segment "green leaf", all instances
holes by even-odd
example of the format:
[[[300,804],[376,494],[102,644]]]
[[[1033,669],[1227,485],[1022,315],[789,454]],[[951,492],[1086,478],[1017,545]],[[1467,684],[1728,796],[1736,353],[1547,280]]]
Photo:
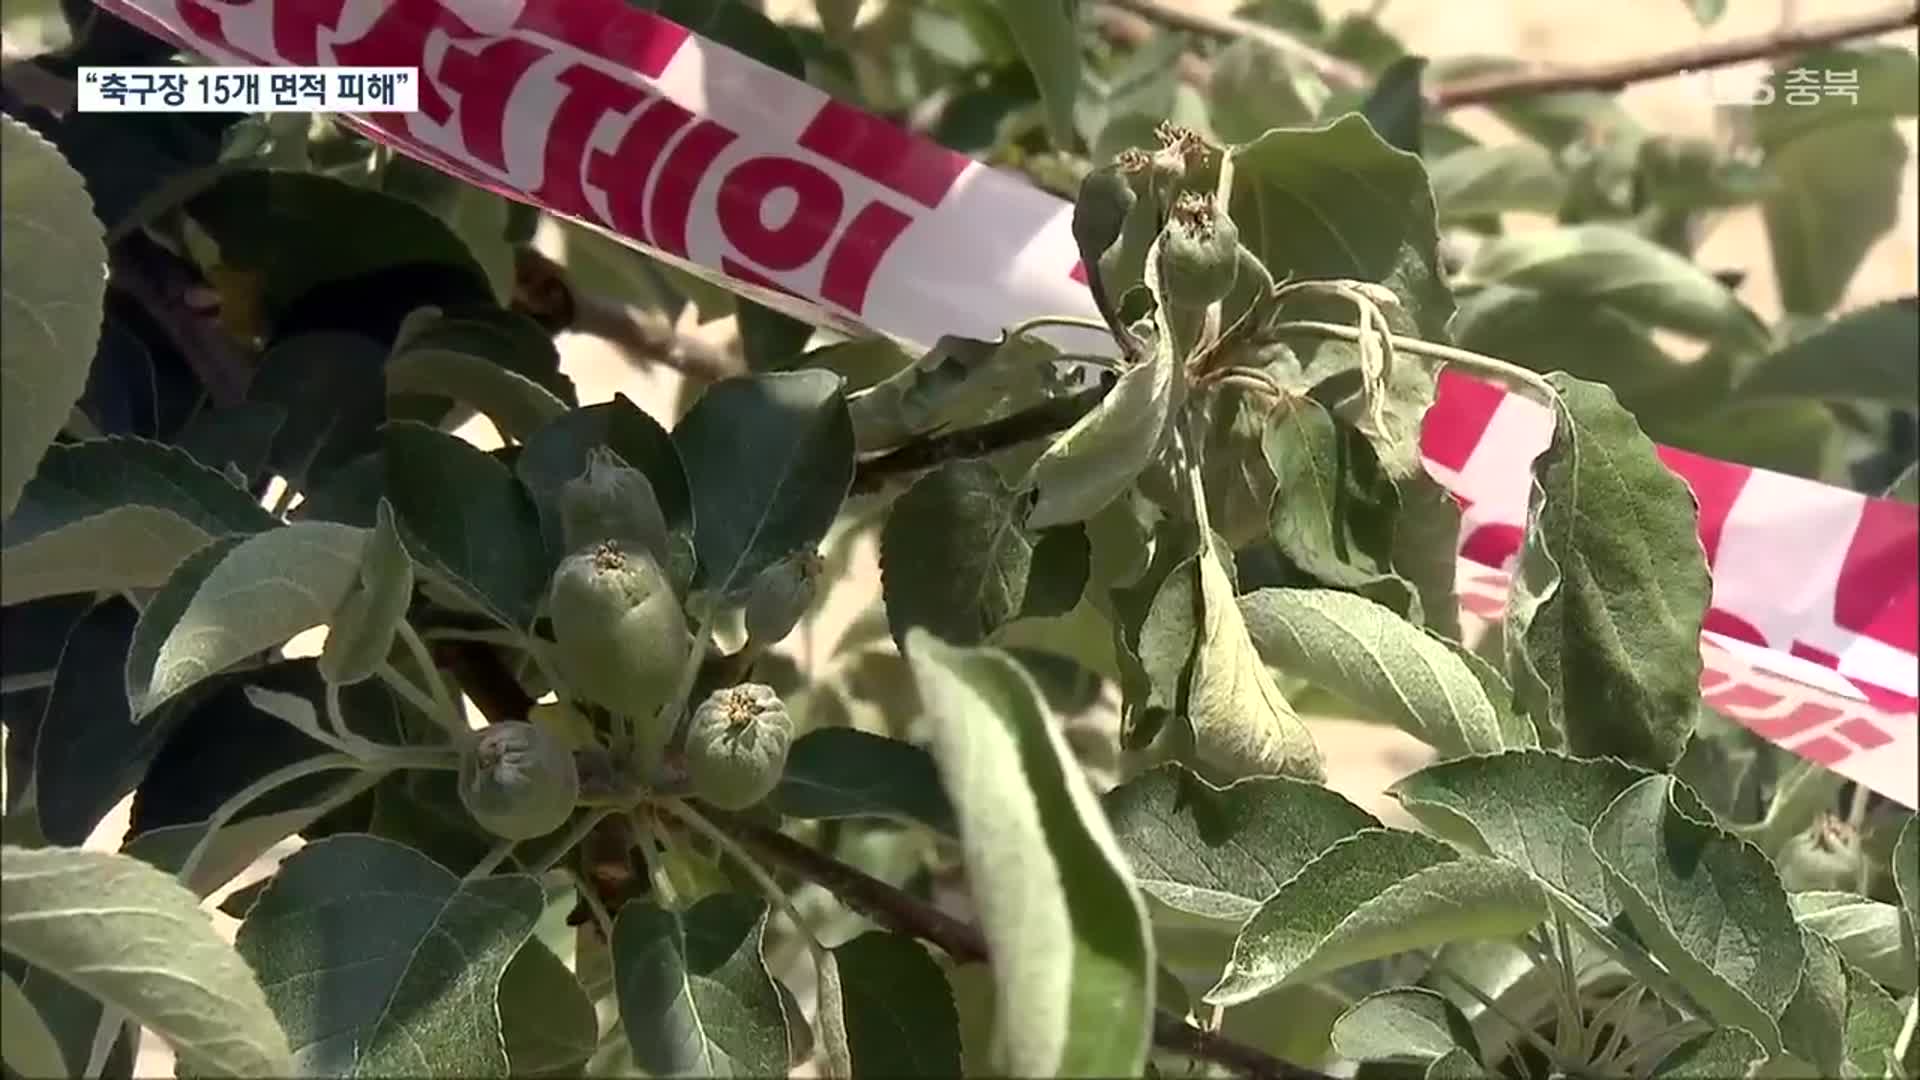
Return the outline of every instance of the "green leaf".
[[[512,207],[520,205],[415,160],[397,156],[387,162],[381,172],[379,187],[385,192],[419,204],[444,222],[460,239],[487,275],[494,300],[503,305],[511,302],[515,281],[515,252],[507,234]]]
[[[413,329],[397,343],[384,371],[389,396],[417,396],[440,401],[450,400],[473,406],[487,416],[504,438],[522,442],[566,412],[570,403],[538,377],[552,369],[547,381],[565,380],[557,374],[557,359],[551,339],[526,317],[501,313],[493,318],[434,317],[424,326]],[[445,411],[432,410],[417,418],[439,423]]]
[[[1701,666],[1699,638],[1710,591],[1710,576],[1698,535],[1695,500],[1686,483],[1662,464],[1654,447],[1606,387],[1554,374],[1547,379],[1561,394],[1553,443],[1534,461],[1527,533],[1506,608],[1504,643],[1518,704],[1538,724],[1563,734],[1570,751],[1581,756],[1611,755],[1663,770],[1679,759],[1696,720]]]
[[[1331,1033],[1334,1047],[1341,1056],[1358,1061],[1436,1061],[1457,1050],[1464,1050],[1476,1062],[1481,1056],[1472,1025],[1457,1006],[1438,992],[1421,988],[1401,987],[1375,992],[1357,1002],[1340,1017]]]
[[[1652,1075],[1660,1080],[1725,1080],[1730,1077],[1748,1077],[1754,1068],[1768,1057],[1768,1052],[1753,1034],[1738,1027],[1722,1027],[1685,1043],[1663,1059]]]
[[[1783,1049],[1801,1061],[1814,1065],[1825,1076],[1839,1076],[1846,1051],[1845,1030],[1849,996],[1845,962],[1835,946],[1818,935],[1802,928],[1801,933],[1804,956],[1802,971],[1791,999],[1778,1019]]]
[[[80,1068],[67,1066],[57,1040],[30,999],[10,975],[0,974],[0,1060],[16,1075],[26,1077],[76,1075]]]
[[[1654,341],[1650,328],[1624,312],[1580,298],[1505,285],[1489,285],[1465,296],[1451,330],[1459,346],[1517,363],[1541,373],[1558,372],[1611,387],[1627,409],[1645,421],[1649,413],[1680,411],[1697,416],[1700,402],[1674,389],[1679,363]]]
[[[1109,823],[1141,889],[1175,910],[1208,918],[1241,923],[1302,867],[1339,840],[1381,823],[1344,797],[1317,784],[1285,777],[1250,777],[1219,788],[1178,764],[1166,764],[1133,778],[1101,798]]]
[[[1570,901],[1602,924],[1618,913],[1618,902],[1610,894],[1603,868],[1593,852],[1590,836],[1595,823],[1621,793],[1650,774],[1614,759],[1576,759],[1546,750],[1526,749],[1435,763],[1400,780],[1387,790],[1422,826],[1466,850],[1495,856],[1528,872],[1557,898]]]
[[[277,324],[294,302],[313,289],[403,267],[429,265],[448,275],[447,296],[419,301],[448,303],[457,297],[478,304],[492,303],[492,288],[486,274],[459,236],[428,210],[412,202],[318,173],[268,170],[230,172],[186,204],[186,212],[218,246],[220,266],[229,273],[246,275],[258,291],[263,315],[270,325]]]
[[[274,441],[287,418],[285,409],[269,402],[243,401],[227,407],[207,407],[190,419],[174,439],[175,444],[199,463],[223,475],[236,475],[251,480],[259,475],[270,455]]]
[[[1349,114],[1322,128],[1271,131],[1233,150],[1234,184],[1229,213],[1239,227],[1242,243],[1258,257],[1275,279],[1340,278],[1383,283],[1395,293],[1423,336],[1442,339],[1454,306],[1440,266],[1432,193],[1418,158],[1385,144],[1361,116]]]
[[[1392,61],[1379,74],[1374,85],[1358,110],[1379,136],[1392,147],[1419,155],[1426,102],[1421,87],[1423,73],[1428,61],[1424,56],[1403,55]]]
[[[1500,710],[1468,664],[1441,640],[1364,597],[1330,590],[1261,589],[1238,599],[1255,647],[1269,665],[1328,690],[1368,712],[1386,720],[1448,756],[1513,749]]]
[[[235,946],[255,969],[294,1049],[294,1064],[282,1076],[417,1075],[507,1076],[509,1060],[497,1004],[505,971],[530,938],[544,902],[537,880],[517,873],[464,881],[423,855],[396,842],[349,833],[310,843],[285,859],[238,929]]]
[[[955,1077],[962,1076],[961,1041],[954,995],[941,968],[916,939],[902,934],[876,931],[863,934],[832,950],[843,981],[846,1026],[855,1077]]]
[[[1763,359],[1736,389],[1743,398],[1809,397],[1835,401],[1872,402],[1904,409],[1920,398],[1920,368],[1907,360],[1920,352],[1920,296],[1906,296],[1854,311]]]
[[[1081,82],[1081,58],[1077,21],[1079,0],[996,0],[995,6],[1006,23],[1019,52],[1033,74],[1044,106],[1050,138],[1056,150],[1071,151],[1077,148],[1078,140],[1074,123],[1074,106]]]
[[[804,60],[788,32],[753,6],[737,0],[630,0],[633,6],[656,12],[701,36],[797,79],[805,78]]]
[[[96,1033],[105,1011],[100,999],[44,969],[30,964],[10,953],[0,953],[0,965],[39,1015],[60,1050],[62,1060],[80,1063],[68,1069],[50,1072],[9,1074],[27,1076],[77,1076],[89,1059]],[[101,1076],[113,1080],[133,1077],[137,1044],[144,1041],[136,1025],[125,1025],[108,1055]],[[9,838],[22,841],[30,839],[30,822],[16,815],[7,820]],[[14,1035],[12,1031],[0,1026],[0,1047]]]
[[[971,424],[1009,402],[1041,397],[1046,389],[1044,375],[1060,354],[1051,344],[1029,334],[994,342],[945,334],[925,353],[849,399],[848,406],[859,451],[866,452],[891,448],[916,436],[947,428]],[[848,348],[857,342],[829,348]]]
[[[367,532],[359,528],[323,522],[304,522],[268,530],[248,538],[217,540],[183,562],[142,612],[126,662],[127,692],[134,719],[139,721],[186,689],[259,652],[282,644],[294,636],[327,621],[356,579]]]
[[[288,1041],[262,993],[262,982],[213,928],[196,897],[162,872],[122,854],[55,848],[28,850],[8,845],[0,850],[6,886],[0,893],[0,944],[9,952],[74,984],[166,1039],[183,1066],[192,1071],[226,1075],[287,1076],[299,1071],[290,1055]]]
[[[1777,1020],[1794,995],[1806,951],[1773,865],[1756,847],[1683,811],[1675,798],[1692,794],[1670,777],[1652,775],[1623,792],[1594,825],[1592,845],[1635,930],[1656,957],[1717,1021],[1751,1031],[1771,1053],[1781,1045]]]
[[[0,562],[0,602],[10,605],[59,594],[158,587],[177,565],[211,539],[258,532],[276,523],[252,496],[177,448],[128,436],[52,446],[4,526],[4,560]]]
[[[742,587],[761,570],[795,551],[816,547],[829,529],[852,482],[854,441],[840,377],[823,371],[810,370],[729,379],[711,386],[672,432],[672,441],[685,468],[697,522],[698,580],[713,588]]]
[[[1846,968],[1848,999],[1844,1034],[1845,1064],[1863,1076],[1882,1075],[1892,1048],[1897,1045],[1903,1022],[1903,1008],[1867,974],[1849,963]],[[1904,1002],[1910,1009],[1913,996],[1910,992]]]
[[[1900,992],[1913,992],[1920,977],[1911,961],[1903,952],[1901,936],[1901,913],[1899,907],[1845,891],[1809,891],[1789,894],[1789,899],[1800,925],[1834,944],[1848,963],[1858,967],[1878,981]]]
[[[408,550],[428,577],[448,587],[504,625],[517,628],[529,626],[546,581],[544,546],[537,509],[505,464],[460,438],[416,422],[390,423],[384,430],[387,491]]]
[[[998,1070],[1020,1075],[1136,1075],[1146,1060],[1153,1010],[1153,949],[1143,900],[1127,875],[1124,856],[1057,727],[1048,718],[1032,681],[1011,659],[994,650],[953,648],[918,628],[909,634],[906,652],[923,700],[934,756],[959,818],[961,843],[996,985]]]
[[[1498,284],[1538,290],[1548,295],[1575,299],[1622,313],[1642,323],[1740,347],[1763,347],[1768,339],[1764,324],[1727,287],[1694,262],[1627,229],[1612,225],[1584,224],[1514,234],[1493,239],[1478,249],[1461,274],[1464,284]]]
[[[1020,615],[1058,615],[1077,603],[1087,575],[1087,548],[1083,531],[1077,528],[1044,535],[1079,535],[1080,545],[1043,544],[1044,537],[1025,527],[1033,497],[1008,487],[990,462],[955,461],[921,477],[892,507],[880,538],[882,585],[889,625],[896,642],[903,641],[909,629],[921,625],[954,644],[974,645],[989,639],[999,628]],[[1040,556],[1045,549],[1057,553],[1050,566]]]
[[[387,418],[383,371],[388,351],[385,344],[358,333],[325,330],[290,334],[269,344],[248,386],[248,403],[283,409],[286,418],[273,438],[267,465],[311,497],[337,471],[345,471],[365,455],[380,448],[380,426]]]
[[[1540,889],[1525,873],[1500,861],[1459,854],[1444,844],[1415,833],[1370,828],[1337,843],[1310,862],[1269,897],[1242,928],[1228,966],[1204,1000],[1222,1006],[1238,1004],[1285,985],[1298,984],[1357,963],[1466,938],[1506,938],[1526,933],[1546,917],[1547,907]]]
[[[1169,335],[1163,330],[1154,337],[1151,354],[1124,372],[1096,406],[1051,443],[1033,467],[1027,482],[1039,491],[1027,523],[1030,528],[1043,529],[1089,519],[1125,492],[1160,450],[1168,426],[1177,362]]]
[[[765,903],[738,893],[720,893],[704,898],[682,913],[670,912],[643,898],[623,905],[614,928],[612,951],[619,1015],[636,1063],[654,1076],[759,1077],[785,1075],[789,1063],[786,1024],[779,993],[762,960],[761,943],[765,925]]]
[[[1528,141],[1495,146],[1470,146],[1455,150],[1429,163],[1428,170],[1441,224],[1458,224],[1499,214],[1515,212],[1554,214],[1566,199],[1568,183],[1550,152],[1539,144]]]
[[[685,472],[671,437],[657,421],[621,393],[611,400],[569,411],[528,438],[514,464],[515,473],[536,502],[550,552],[559,552],[564,548],[558,499],[565,485],[585,472],[591,451],[602,447],[612,450],[623,462],[645,475],[669,528],[690,539],[696,526]]]
[[[83,394],[101,332],[105,293],[107,256],[103,230],[81,177],[49,141],[8,115],[0,120],[0,146],[9,179],[0,198],[0,223],[10,238],[0,258],[0,381],[4,386],[0,419],[0,521],[10,516],[41,460]]]
[[[581,1075],[587,1062],[599,1045],[599,1029],[593,1003],[572,971],[544,944],[535,937],[522,946],[500,977],[497,1009],[512,1077]]]
[[[792,744],[780,783],[769,797],[770,805],[783,816],[815,819],[878,817],[918,823],[951,836],[955,831],[953,809],[942,790],[933,760],[924,750],[904,742],[852,728],[822,728],[807,732]]]
[[[1404,615],[1419,610],[1411,585],[1394,573],[1392,564],[1400,499],[1392,478],[1384,470],[1369,439],[1352,426],[1335,420],[1318,402],[1303,397],[1280,406],[1262,434],[1263,452],[1277,482],[1268,517],[1272,541],[1286,559],[1314,580],[1331,587],[1356,591]]]
[[[1252,142],[1273,129],[1309,125],[1327,100],[1328,90],[1322,79],[1294,58],[1253,39],[1235,39],[1213,57],[1208,93],[1210,119],[1218,137],[1230,143]]]
[[[1219,780],[1228,781],[1251,775],[1288,775],[1316,781],[1324,777],[1324,765],[1317,745],[1254,646],[1224,563],[1231,557],[1209,533],[1206,549],[1195,559],[1199,612],[1185,713],[1193,734],[1198,765]]]
[[[1816,315],[1830,311],[1840,302],[1868,253],[1884,234],[1900,222],[1903,180],[1910,149],[1893,121],[1870,116],[1846,117],[1828,126],[1807,129],[1768,151],[1766,161],[1777,182],[1762,205],[1782,307],[1787,314]]]

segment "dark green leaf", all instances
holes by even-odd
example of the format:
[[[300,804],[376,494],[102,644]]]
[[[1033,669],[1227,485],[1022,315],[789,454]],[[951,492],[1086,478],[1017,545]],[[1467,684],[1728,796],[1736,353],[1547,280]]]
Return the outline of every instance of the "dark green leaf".
[[[628,0],[633,6],[656,12],[701,36],[797,79],[806,77],[803,60],[787,31],[751,5],[740,0]]]
[[[1757,1038],[1746,1030],[1735,1027],[1724,1027],[1690,1040],[1663,1059],[1652,1075],[1659,1080],[1724,1080],[1729,1077],[1745,1077],[1769,1055]]]
[[[3,529],[5,559],[0,568],[0,600],[9,605],[53,595],[161,586],[179,563],[211,539],[255,533],[272,526],[275,520],[245,491],[179,449],[146,440],[121,437],[58,445],[50,449]]]
[[[590,452],[601,446],[612,450],[622,461],[645,475],[670,529],[690,537],[695,527],[692,502],[685,473],[671,437],[658,422],[624,395],[616,395],[612,400],[569,411],[527,439],[514,465],[514,471],[537,505],[550,552],[559,553],[563,547],[558,498],[563,487],[586,469]]]
[[[1243,927],[1226,970],[1205,998],[1211,1004],[1233,1005],[1290,983],[1299,983],[1357,963],[1464,938],[1507,938],[1525,933],[1544,919],[1548,907],[1538,887],[1525,873],[1500,861],[1460,854],[1443,844],[1416,833],[1369,828],[1337,843],[1306,865],[1264,902]]]
[[[1863,1076],[1872,1076],[1886,1068],[1891,1048],[1896,1046],[1902,1029],[1904,1010],[1867,974],[1850,964],[1846,968],[1848,1000],[1844,1038],[1846,1064]],[[1908,1009],[1912,1009],[1913,995],[1910,991],[1903,1003]]]
[[[1920,101],[1920,61],[1911,47],[1901,42],[1841,44],[1777,59],[1769,80],[1776,92],[1771,101],[1754,109],[1750,115],[1754,137],[1765,149],[1778,149],[1804,133],[1868,119],[1891,119],[1914,116]],[[1811,68],[1824,80],[1828,73],[1853,76],[1859,92],[1854,96],[1820,93],[1816,102],[1807,102],[1804,92],[1790,97],[1784,92],[1789,86],[1806,84],[1788,80],[1789,71]],[[1826,85],[1838,85],[1837,77]]]
[[[749,371],[757,373],[788,370],[800,366],[798,362],[815,328],[805,322],[743,298],[737,298],[736,318],[743,354]]]
[[[1901,936],[1903,953],[1910,965],[1920,951],[1920,816],[1910,816],[1899,833],[1890,864],[1903,915]]]
[[[1338,794],[1320,785],[1284,777],[1251,777],[1220,788],[1178,765],[1166,764],[1126,782],[1101,799],[1114,833],[1140,886],[1162,903],[1189,914],[1239,923],[1303,866],[1340,839],[1381,823]]]
[[[598,1022],[592,1002],[571,970],[538,937],[526,941],[500,977],[497,1009],[512,1077],[580,1076],[599,1043]]]
[[[688,474],[697,524],[695,547],[699,557],[699,580],[710,588],[742,587],[759,571],[794,552],[815,547],[830,527],[852,481],[854,441],[840,378],[824,371],[810,370],[725,380],[710,387],[673,431],[672,441]]]
[[[880,540],[883,591],[889,624],[896,642],[903,641],[910,627],[924,626],[952,643],[971,645],[988,640],[1002,626],[1020,615],[1057,614],[1075,605],[1088,574],[1085,533],[1076,526],[1038,535],[1026,526],[1033,496],[1010,488],[991,464],[983,461],[953,461],[919,479],[892,507]]]
[[[229,173],[185,205],[188,215],[218,244],[220,264],[227,271],[247,275],[259,292],[262,312],[270,324],[277,323],[295,301],[319,286],[340,283],[409,264],[437,263],[459,274],[469,285],[474,303],[492,300],[489,278],[457,235],[428,211],[416,204],[338,179],[312,173],[254,170]]]
[[[1491,240],[1477,251],[1463,272],[1463,280],[1476,284],[1502,284],[1602,306],[1645,323],[1740,347],[1762,347],[1768,339],[1764,324],[1723,284],[1688,259],[1621,227],[1590,223],[1511,235]]]
[[[1757,848],[1682,810],[1675,798],[1697,801],[1671,777],[1651,776],[1626,789],[1593,826],[1592,845],[1637,934],[1673,976],[1721,1023],[1747,1029],[1771,1050],[1780,1046],[1779,1018],[1794,995],[1806,951],[1773,865]]]
[[[248,387],[248,401],[281,408],[287,418],[273,440],[268,466],[303,490],[380,446],[379,426],[387,418],[383,372],[387,349],[379,342],[359,333],[320,331],[289,336],[268,347]]]
[[[0,258],[0,311],[0,375],[6,383],[0,421],[0,521],[10,516],[40,461],[85,390],[101,332],[106,282],[104,231],[81,177],[54,146],[27,126],[10,116],[0,117],[0,142],[9,163],[9,180],[0,199],[0,218],[10,239]]]
[[[88,1059],[103,1010],[100,1000],[44,969],[30,964],[10,954],[0,952],[0,966],[37,1011],[56,1041],[63,1061],[74,1061],[82,1064],[42,1075],[55,1076],[77,1075]],[[127,1027],[118,1037],[106,1060],[101,1080],[131,1080],[139,1032]],[[15,1068],[14,1075],[26,1076],[34,1075]],[[0,1038],[12,1038],[1,1031]]]
[[[823,728],[807,732],[792,745],[781,782],[769,798],[772,806],[783,816],[820,819],[879,817],[915,822],[951,836],[955,830],[953,811],[940,785],[938,772],[926,752],[907,743],[851,728]]]
[[[1728,0],[1685,0],[1687,6],[1702,27],[1709,26],[1718,21],[1725,12]]]
[[[142,719],[183,691],[254,654],[279,645],[330,618],[356,576],[366,531],[334,523],[305,522],[269,530],[249,538],[217,540],[184,561],[142,612],[126,662],[126,688],[134,720]]]
[[[544,550],[538,511],[504,464],[457,437],[413,422],[397,422],[384,429],[388,494],[410,553],[426,572],[505,625],[517,628],[529,626],[546,580]]]
[[[335,1076],[445,1073],[472,1076],[506,1076],[510,1064],[496,1004],[504,973],[530,937],[544,902],[540,885],[530,876],[508,875],[463,881],[414,850],[365,835],[343,835],[308,844],[285,860],[240,927],[235,945],[257,973],[294,1049],[294,1074]]]
[[[123,797],[134,790],[170,726],[169,717],[153,718],[138,726],[129,721],[127,696],[111,674],[123,669],[139,612],[116,596],[96,606],[84,616],[69,634],[36,741],[32,774],[39,825],[44,837],[56,844],[78,848]]]
[[[1813,1065],[1824,1076],[1839,1076],[1846,1053],[1846,1024],[1849,994],[1844,960],[1835,946],[1818,935],[1804,929],[1800,932],[1805,955],[1802,970],[1792,998],[1778,1019],[1783,1049],[1799,1060]]]
[[[1451,329],[1455,340],[1462,347],[1520,364],[1538,372],[1563,372],[1577,378],[1609,385],[1627,409],[1642,418],[1648,410],[1682,410],[1697,415],[1698,401],[1677,402],[1673,378],[1679,363],[1655,342],[1648,327],[1621,311],[1581,298],[1494,284],[1466,295]]]
[[[226,408],[210,407],[196,414],[177,435],[177,444],[197,461],[216,471],[230,471],[249,481],[257,477],[268,461],[275,440],[287,417],[286,409],[268,402],[241,402]]]
[[[1920,367],[1909,360],[1920,353],[1920,297],[1907,296],[1854,311],[1765,358],[1739,385],[1738,392],[1746,398],[1809,397],[1829,400],[1878,402],[1898,408],[1911,407],[1920,396]]]
[[[385,367],[386,393],[401,400],[392,404],[393,415],[444,426],[452,403],[470,405],[489,418],[503,437],[522,442],[565,412],[576,400],[572,382],[558,372],[559,358],[551,337],[527,316],[495,309],[424,318],[421,325],[409,325]]]
[[[1583,756],[1610,754],[1660,770],[1679,759],[1696,719],[1701,665],[1699,635],[1710,592],[1709,573],[1698,536],[1695,502],[1685,483],[1662,464],[1653,446],[1605,387],[1554,374],[1547,379],[1561,393],[1554,442],[1534,461],[1529,525],[1506,611],[1504,644],[1518,702],[1537,724],[1563,734],[1570,751]]]
[[[956,812],[979,919],[992,960],[999,1059],[995,1069],[1021,1075],[1135,1075],[1146,1059],[1153,1007],[1153,949],[1143,900],[1126,874],[1126,862],[1060,732],[1046,714],[1030,678],[1008,657],[993,650],[953,648],[917,628],[909,634],[906,652],[923,700],[935,759]]]
[[[952,1077],[962,1075],[960,1033],[953,992],[939,966],[917,940],[902,934],[875,931],[863,934],[833,950],[844,987],[846,1030],[855,1077]]]
[[[1440,269],[1432,193],[1418,158],[1385,144],[1363,118],[1349,114],[1322,128],[1271,131],[1234,151],[1234,186],[1230,210],[1245,244],[1276,278],[1345,278],[1382,283],[1395,292],[1423,336],[1442,337],[1454,307]]]
[[[1377,717],[1385,719],[1448,756],[1533,746],[1532,731],[1525,731],[1526,742],[1515,745],[1509,740],[1523,732],[1503,719],[1502,712],[1470,666],[1438,638],[1363,597],[1331,590],[1263,589],[1242,596],[1239,601],[1255,647],[1269,665],[1328,690]]]
[[[759,1077],[784,1075],[788,1065],[788,1039],[780,995],[762,960],[761,941],[765,924],[765,903],[733,892],[703,898],[683,913],[670,912],[645,899],[631,901],[620,909],[611,947],[620,1018],[637,1064],[655,1076]]]
[[[1428,60],[1424,57],[1408,55],[1394,60],[1381,72],[1359,111],[1381,138],[1395,148],[1414,154],[1422,153],[1421,136],[1426,105],[1421,84]]]

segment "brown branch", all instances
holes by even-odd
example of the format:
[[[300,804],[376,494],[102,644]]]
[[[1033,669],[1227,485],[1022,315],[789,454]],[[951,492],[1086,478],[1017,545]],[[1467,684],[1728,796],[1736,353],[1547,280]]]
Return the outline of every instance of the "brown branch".
[[[1068,397],[1060,398],[976,427],[921,438],[858,464],[850,493],[869,494],[880,490],[892,478],[933,468],[952,460],[980,457],[1064,430],[1096,406],[1107,390],[1098,388]]]
[[[1580,90],[1616,90],[1635,83],[1692,71],[1722,67],[1757,59],[1788,55],[1856,38],[1872,36],[1908,26],[1920,25],[1920,4],[1901,4],[1874,13],[1779,29],[1771,33],[1682,48],[1619,62],[1489,76],[1443,84],[1427,92],[1432,108],[1442,110],[1532,95]]]
[[[560,265],[530,246],[517,250],[514,308],[533,317],[551,332],[571,330],[601,338],[641,362],[666,364],[690,378],[711,382],[747,373],[742,362],[726,350],[680,334],[662,313],[627,303],[618,298],[578,288]]]
[[[527,720],[535,702],[494,649],[486,644],[461,641],[433,642],[431,650],[434,661],[451,674],[489,723]]]
[[[828,890],[849,908],[891,929],[933,943],[958,961],[985,962],[988,958],[987,943],[979,929],[774,829],[731,815],[708,813],[717,824],[769,862]],[[1200,1060],[1229,1067],[1257,1080],[1333,1080],[1328,1074],[1294,1064],[1221,1035],[1200,1029],[1164,1009],[1155,1011],[1153,1039],[1159,1048]]]
[[[1430,109],[1441,111],[1528,96],[1583,90],[1617,90],[1635,83],[1795,53],[1920,24],[1920,5],[1899,4],[1877,12],[1802,25],[1786,25],[1766,34],[1686,47],[1628,60],[1599,64],[1543,68],[1456,80],[1428,88],[1425,94]],[[1145,44],[1148,22],[1220,38],[1254,40],[1303,62],[1333,86],[1351,88],[1367,85],[1372,78],[1362,69],[1326,55],[1272,27],[1237,18],[1191,12],[1163,0],[1109,0],[1102,11],[1101,30],[1110,40],[1134,47]],[[1211,64],[1197,57],[1183,57],[1179,71],[1189,84],[1205,85],[1211,77]]]

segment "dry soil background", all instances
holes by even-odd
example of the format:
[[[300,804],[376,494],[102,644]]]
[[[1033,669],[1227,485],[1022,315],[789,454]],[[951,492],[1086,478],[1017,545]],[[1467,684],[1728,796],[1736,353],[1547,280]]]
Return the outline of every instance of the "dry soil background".
[[[1698,29],[1683,0],[1392,0],[1381,14],[1386,25],[1418,52],[1438,57],[1461,53],[1503,54],[1539,63],[1595,62],[1769,30],[1780,22],[1783,7],[1798,7],[1788,16],[1810,21],[1882,7],[1882,0],[1732,0],[1728,14],[1712,29]],[[1368,807],[1391,812],[1380,794],[1389,783],[1423,763],[1423,747],[1391,729],[1330,719],[1315,723],[1315,734],[1327,755],[1332,785]],[[564,342],[563,359],[584,403],[603,401],[622,391],[665,419],[671,412],[678,382],[668,373],[636,370],[597,340],[574,337]],[[1851,286],[1848,307],[1916,291],[1916,173],[1909,157],[1900,227],[1881,241]],[[1770,318],[1778,312],[1763,230],[1755,212],[1730,214],[1705,241],[1700,258],[1712,266],[1748,269],[1743,298]],[[1655,128],[1704,135],[1712,133],[1711,107],[1685,78],[1636,85],[1625,94],[1628,106]],[[837,589],[814,626],[816,645],[829,643],[850,616],[877,595],[877,577],[869,550],[860,573]],[[157,1040],[148,1039],[137,1070],[141,1076],[171,1076],[171,1058]],[[92,845],[116,848],[125,827],[124,806],[96,832]],[[1323,0],[1323,8],[1336,13],[1375,6],[1355,0]],[[1194,8],[1230,12],[1235,0],[1191,0]],[[1483,134],[1499,131],[1463,111],[1455,117]],[[775,8],[808,7],[806,0],[775,3]],[[1913,47],[1913,32],[1889,37]],[[1903,129],[1911,147],[1916,132],[1910,120]],[[232,921],[215,916],[230,933]]]

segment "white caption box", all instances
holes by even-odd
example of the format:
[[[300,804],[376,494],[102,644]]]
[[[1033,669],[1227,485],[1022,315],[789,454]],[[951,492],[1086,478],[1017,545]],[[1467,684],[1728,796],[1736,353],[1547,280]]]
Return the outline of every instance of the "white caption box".
[[[417,112],[420,74],[415,67],[296,67],[132,66],[128,67],[83,67],[79,69],[77,109],[83,112],[257,112],[340,113]]]

